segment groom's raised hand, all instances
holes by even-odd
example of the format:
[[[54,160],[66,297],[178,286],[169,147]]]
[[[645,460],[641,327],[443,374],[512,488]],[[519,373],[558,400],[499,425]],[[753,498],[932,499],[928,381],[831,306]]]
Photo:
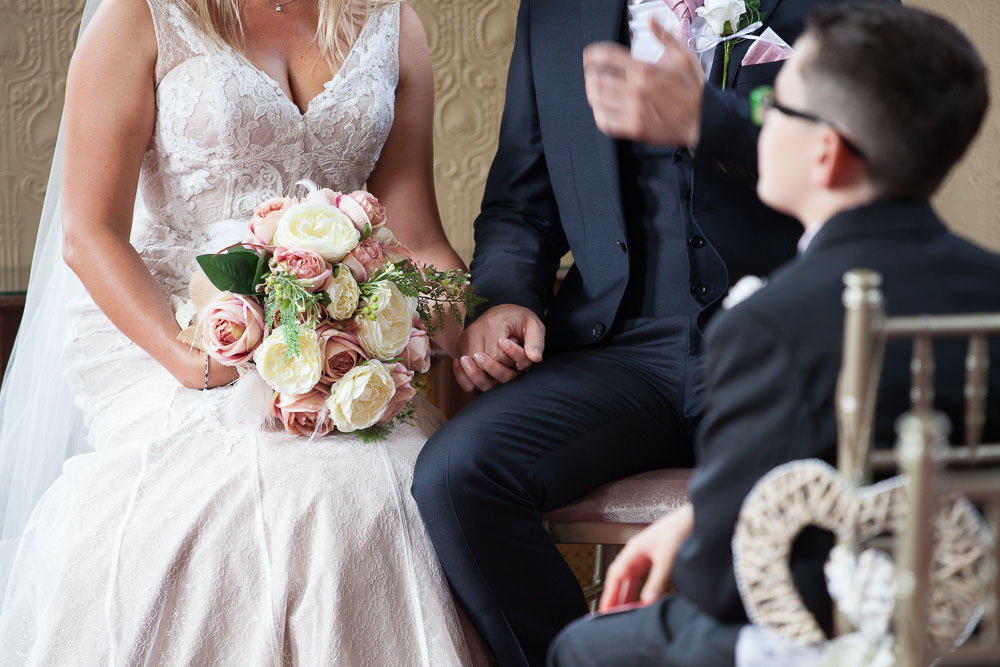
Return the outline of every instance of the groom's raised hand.
[[[542,361],[545,342],[545,327],[536,314],[528,308],[512,304],[502,304],[489,309],[464,330],[459,343],[459,357],[453,361],[453,368],[456,379],[461,387],[468,392],[487,391],[498,384],[511,381],[533,364]]]
[[[694,53],[654,20],[650,18],[650,28],[666,50],[657,63],[643,62],[632,57],[628,48],[616,43],[601,42],[588,45],[583,54],[585,89],[598,129],[612,137],[672,147],[696,148],[700,138],[700,123],[705,81],[705,75]]]

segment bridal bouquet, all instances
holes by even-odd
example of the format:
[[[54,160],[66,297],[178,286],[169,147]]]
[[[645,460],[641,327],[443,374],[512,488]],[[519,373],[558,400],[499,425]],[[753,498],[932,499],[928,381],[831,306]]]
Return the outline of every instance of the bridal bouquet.
[[[192,277],[191,292],[197,315],[181,336],[221,363],[256,373],[270,389],[269,413],[262,421],[279,422],[288,433],[309,436],[358,431],[366,441],[385,437],[397,421],[412,414],[407,405],[415,395],[414,375],[429,370],[431,345],[428,336],[449,317],[462,321],[462,305],[470,313],[484,300],[476,296],[466,273],[422,267],[386,226],[386,210],[374,196],[362,190],[346,194],[313,187],[302,201],[287,196],[266,201],[257,206],[243,242],[197,260],[202,270]]]

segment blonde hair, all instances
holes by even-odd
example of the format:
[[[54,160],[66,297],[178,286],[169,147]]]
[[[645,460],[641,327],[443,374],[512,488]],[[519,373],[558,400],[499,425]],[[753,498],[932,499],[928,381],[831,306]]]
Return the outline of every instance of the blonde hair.
[[[370,15],[377,9],[396,0],[312,0],[319,5],[319,18],[315,38],[320,47],[323,58],[333,65],[343,62]],[[187,3],[197,14],[201,29],[211,37],[228,43],[239,49],[243,48],[244,34],[240,11],[240,6],[244,0],[177,0]],[[303,3],[311,0],[299,0]]]

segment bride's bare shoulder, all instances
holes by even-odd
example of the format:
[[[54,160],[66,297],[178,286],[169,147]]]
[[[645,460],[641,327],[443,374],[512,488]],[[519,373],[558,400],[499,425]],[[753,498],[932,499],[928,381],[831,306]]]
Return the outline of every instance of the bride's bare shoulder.
[[[422,22],[414,8],[405,2],[400,2],[399,39],[400,82],[413,78],[423,79],[426,72],[430,67],[430,53],[426,33]]]
[[[152,77],[155,66],[157,54],[156,34],[150,7],[146,0],[104,0],[81,37],[71,62],[71,70],[112,71],[125,68],[135,75],[137,70],[148,71]]]

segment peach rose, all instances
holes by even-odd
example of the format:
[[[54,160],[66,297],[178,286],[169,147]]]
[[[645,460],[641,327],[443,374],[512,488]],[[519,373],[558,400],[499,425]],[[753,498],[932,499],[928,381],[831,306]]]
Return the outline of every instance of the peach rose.
[[[379,423],[386,423],[399,414],[416,394],[416,390],[411,385],[414,376],[414,372],[408,369],[401,363],[397,363],[389,369],[395,385],[395,392],[390,401],[384,414],[379,421]],[[389,368],[388,363],[385,367]]]
[[[203,317],[203,342],[207,353],[224,365],[235,366],[248,361],[265,336],[266,331],[263,309],[254,298],[223,291],[207,308]]]
[[[386,217],[385,207],[380,204],[377,198],[367,192],[359,190],[349,194],[338,196],[335,205],[352,220],[359,231],[363,234],[367,231],[371,231],[385,223]]]
[[[270,245],[279,221],[285,210],[298,203],[296,199],[285,197],[276,197],[268,200],[259,205],[255,210],[249,225],[249,234],[245,242],[263,245]]]
[[[333,429],[334,425],[326,405],[329,392],[324,386],[319,385],[307,394],[299,395],[287,395],[280,392],[275,392],[269,407],[271,415],[281,423],[287,433],[299,436],[323,436],[327,434]]]
[[[342,196],[342,193],[334,191],[328,188],[323,188],[309,193],[305,198],[305,201],[336,206],[338,198]]]
[[[378,269],[382,267],[385,263],[382,247],[374,237],[368,237],[362,241],[342,260],[342,264],[348,268],[356,281],[360,283],[365,282]]]
[[[395,263],[402,261],[409,261],[420,270],[420,265],[417,259],[408,248],[398,241],[398,240],[388,227],[384,226],[377,229],[372,236],[377,240],[383,251],[383,254],[391,261]]]
[[[307,249],[291,248],[276,248],[270,262],[270,267],[273,273],[280,269],[307,283],[304,287],[310,292],[316,292],[328,289],[333,279],[332,266],[325,261],[318,253]]]
[[[333,326],[325,325],[316,330],[320,338],[321,352],[323,360],[321,382],[331,384],[339,380],[355,366],[368,360],[368,355],[355,334]]]
[[[406,347],[402,353],[403,361],[407,368],[420,373],[425,373],[429,371],[431,364],[431,347],[430,340],[427,334],[424,330],[415,327],[410,333],[410,340]]]

